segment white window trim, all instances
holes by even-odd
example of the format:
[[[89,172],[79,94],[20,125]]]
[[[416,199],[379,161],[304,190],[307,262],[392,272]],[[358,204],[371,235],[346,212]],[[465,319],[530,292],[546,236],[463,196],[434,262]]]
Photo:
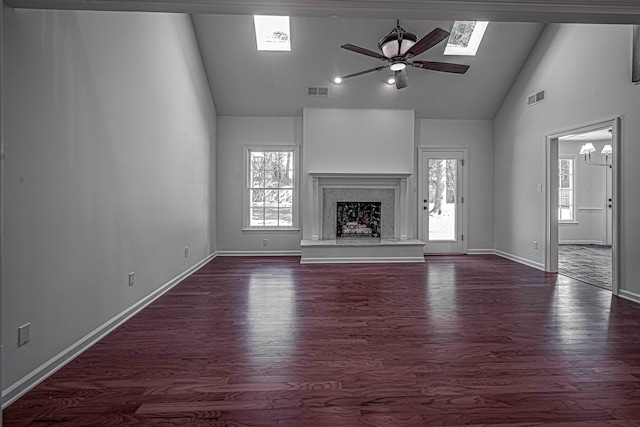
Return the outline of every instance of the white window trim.
[[[572,189],[572,198],[573,214],[571,220],[561,220],[558,216],[558,224],[579,224],[577,218],[577,214],[578,210],[576,204],[576,195],[577,191],[576,187],[577,181],[577,172],[578,156],[564,155],[559,156],[559,160],[573,160],[573,171],[572,178],[573,176]],[[560,178],[560,176],[558,182],[558,188],[559,186]],[[558,206],[560,201],[558,200]],[[560,188],[557,189],[560,190]]]
[[[299,172],[299,145],[246,145],[243,148],[243,224],[242,232],[299,232],[300,203],[299,202],[300,187]],[[250,226],[250,195],[249,186],[250,180],[249,171],[250,151],[292,151],[294,163],[293,174],[294,183],[293,190],[293,205],[292,226],[288,227],[279,227],[267,226],[263,227],[257,226]]]

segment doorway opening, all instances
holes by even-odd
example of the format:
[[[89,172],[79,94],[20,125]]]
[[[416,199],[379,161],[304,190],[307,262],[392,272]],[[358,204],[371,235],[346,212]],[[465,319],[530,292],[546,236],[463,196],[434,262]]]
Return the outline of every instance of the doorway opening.
[[[546,157],[546,215],[547,241],[545,247],[545,270],[568,276],[593,285],[609,289],[617,296],[618,288],[617,280],[619,268],[617,253],[618,234],[617,221],[619,201],[619,118],[579,127],[547,136]]]

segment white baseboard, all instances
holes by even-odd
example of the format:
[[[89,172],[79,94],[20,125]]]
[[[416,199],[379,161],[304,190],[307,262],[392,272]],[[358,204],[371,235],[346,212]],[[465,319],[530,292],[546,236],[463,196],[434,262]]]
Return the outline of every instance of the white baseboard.
[[[640,303],[640,294],[630,291],[622,289],[620,289],[618,293],[618,296],[636,303]]]
[[[495,249],[494,253],[499,256],[531,267],[540,270],[545,271],[544,264],[537,262],[518,256],[501,251]]]
[[[468,249],[467,254],[470,255],[494,255],[496,254],[495,250],[491,249]]]
[[[360,264],[375,263],[424,263],[425,261],[424,257],[348,257],[330,258],[326,257],[312,258],[307,257],[301,260],[300,264],[351,264],[356,263]]]
[[[216,253],[214,252],[167,283],[120,313],[81,339],[34,370],[18,381],[2,391],[2,410],[8,406],[46,379],[128,320],[165,293],[174,287],[194,272],[216,257]]]
[[[263,256],[301,256],[301,250],[291,250],[289,251],[218,251],[216,256],[225,257],[235,256],[244,257],[248,257],[250,256],[254,257]]]
[[[571,244],[590,245],[604,245],[604,242],[595,240],[561,240],[563,241],[559,241],[559,245],[566,244]]]

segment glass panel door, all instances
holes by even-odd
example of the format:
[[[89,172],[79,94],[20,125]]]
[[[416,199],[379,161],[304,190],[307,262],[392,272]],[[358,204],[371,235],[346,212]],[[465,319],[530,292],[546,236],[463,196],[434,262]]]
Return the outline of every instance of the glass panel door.
[[[429,184],[428,211],[428,241],[457,241],[457,159],[428,159]]]
[[[463,190],[462,186],[464,150],[454,150],[448,151],[433,149],[424,149],[421,154],[420,171],[420,223],[421,234],[419,238],[425,242],[425,253],[464,253],[463,218]]]

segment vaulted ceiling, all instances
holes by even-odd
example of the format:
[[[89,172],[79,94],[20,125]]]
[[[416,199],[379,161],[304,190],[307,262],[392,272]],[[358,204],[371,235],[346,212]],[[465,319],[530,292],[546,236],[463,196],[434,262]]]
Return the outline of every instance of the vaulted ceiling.
[[[385,108],[414,109],[418,118],[488,119],[493,117],[534,45],[546,22],[611,23],[640,23],[640,3],[636,0],[548,0],[539,2],[528,0],[408,0],[400,1],[318,0],[145,0],[4,0],[12,7],[60,9],[172,12],[191,13],[217,110],[219,115],[266,116],[297,116],[303,107],[344,108]],[[476,57],[443,57],[445,41],[418,57],[422,60],[454,62],[471,65],[466,75],[454,75],[412,68],[408,70],[410,87],[399,90],[384,84],[388,70],[351,78],[338,87],[329,81],[334,74],[348,74],[381,65],[379,60],[340,49],[340,45],[350,43],[376,51],[376,42],[394,27],[396,19],[401,19],[402,26],[420,37],[437,27],[450,30],[454,20],[487,20],[491,21]],[[257,52],[251,14],[282,14],[291,16],[292,52]],[[329,97],[315,98],[307,96],[307,87],[329,86]]]
[[[380,60],[341,49],[342,44],[351,43],[377,52],[377,41],[395,26],[395,19],[365,19],[326,17],[291,17],[292,52],[271,52],[257,51],[251,16],[195,15],[194,22],[217,110],[220,115],[265,116],[298,116],[303,107],[334,108],[383,108],[416,110],[416,117],[424,118],[492,119],[538,37],[543,24],[490,23],[476,57],[443,56],[446,40],[416,58],[421,60],[455,62],[471,66],[465,75],[444,73],[408,67],[409,87],[399,90],[385,83],[385,77],[393,73],[388,69],[348,79],[340,85],[331,83],[331,77],[338,74],[345,75],[386,64]],[[450,31],[453,21],[400,21],[403,27],[421,37],[437,27]],[[308,87],[329,86],[329,97],[308,97]]]

